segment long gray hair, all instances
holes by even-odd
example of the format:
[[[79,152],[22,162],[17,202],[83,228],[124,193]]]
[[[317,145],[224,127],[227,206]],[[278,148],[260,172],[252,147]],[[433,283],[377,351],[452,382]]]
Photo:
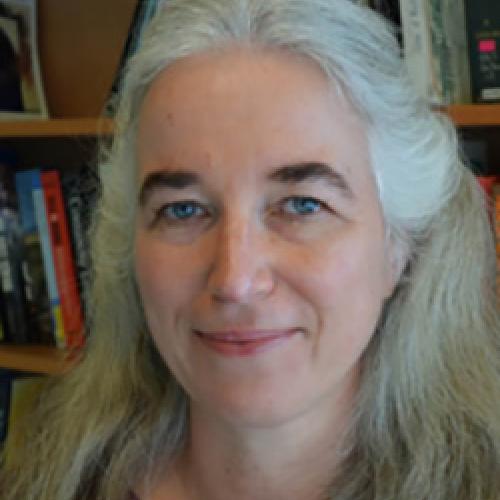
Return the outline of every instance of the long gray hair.
[[[188,399],[160,358],[150,339],[134,277],[133,232],[137,201],[137,175],[135,149],[138,111],[152,82],[159,73],[179,58],[236,44],[281,48],[308,57],[320,66],[336,90],[349,99],[367,125],[371,159],[390,238],[399,250],[401,277],[393,296],[389,299],[372,340],[362,359],[363,373],[349,448],[326,496],[338,500],[491,500],[500,498],[500,327],[493,286],[495,267],[493,243],[483,195],[459,155],[456,133],[450,123],[416,96],[408,80],[392,30],[378,15],[347,0],[168,0],[155,18],[139,50],[127,69],[117,117],[117,130],[113,146],[102,165],[102,194],[93,235],[94,272],[92,334],[82,363],[66,376],[49,384],[29,425],[29,446],[23,454],[8,456],[2,479],[3,498],[51,500],[90,499],[123,500],[129,487],[149,472],[159,460],[169,460],[181,448],[187,433]]]

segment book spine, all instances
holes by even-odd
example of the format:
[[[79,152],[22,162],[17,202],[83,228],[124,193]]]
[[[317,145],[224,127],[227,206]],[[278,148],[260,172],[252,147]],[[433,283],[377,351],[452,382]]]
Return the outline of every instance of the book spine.
[[[1,369],[0,374],[0,446],[4,443],[7,436],[8,423],[10,410],[11,390],[11,378],[7,372]]]
[[[24,298],[21,289],[22,285],[19,281],[20,273],[20,269],[16,269],[16,260],[9,248],[10,235],[8,233],[8,227],[6,218],[4,214],[0,212],[0,285],[2,304],[1,310],[3,323],[5,329],[4,338],[14,343],[21,344],[28,342],[28,329],[25,314],[26,314]]]
[[[55,270],[55,274],[60,297],[62,315],[67,347],[81,347],[84,342],[84,330],[82,310],[78,289],[69,233],[59,175],[57,171],[49,171],[41,173],[41,179],[44,195]]]
[[[6,333],[9,329],[7,321],[7,310],[6,308],[8,300],[9,292],[12,288],[12,280],[10,266],[8,260],[8,251],[6,229],[6,224],[2,214],[0,212],[0,300],[0,339],[2,342],[6,340]]]
[[[439,93],[438,82],[431,63],[431,40],[430,29],[429,8],[427,0],[407,0],[401,2],[400,9],[404,54],[404,58],[408,73],[417,93],[424,98],[434,104],[440,102]]]
[[[500,2],[496,0],[465,0],[465,12],[468,42],[468,52],[470,63],[470,69],[472,92],[472,101],[477,102],[500,102]]]
[[[54,344],[53,326],[50,305],[48,297],[46,279],[43,267],[43,259],[38,231],[36,223],[32,192],[32,170],[15,172],[15,187],[17,195],[22,235],[22,263],[24,283],[28,313],[29,329],[34,332],[32,341],[49,344]]]
[[[41,182],[41,175],[40,171],[35,171],[32,177],[32,193],[35,212],[35,218],[37,225],[41,244],[43,263],[47,285],[47,289],[51,308],[54,336],[57,346],[61,348],[66,346],[66,341],[62,318],[59,293],[56,280],[55,271],[54,260],[50,238],[43,188]]]
[[[85,189],[85,184],[91,184],[84,182],[82,171],[87,171],[86,167],[79,172],[65,172],[62,179],[63,191],[63,196],[69,221],[70,231],[70,235],[73,245],[77,278],[83,310],[84,318],[89,317],[90,308],[89,301],[91,282],[91,258],[89,244],[87,234],[90,222],[89,213],[94,206],[95,202],[95,188],[88,186]]]
[[[405,61],[411,79],[416,87],[417,92],[430,103],[436,105],[443,105],[470,102],[469,64],[464,55],[467,46],[465,25],[464,0],[406,0],[400,4]]]
[[[4,315],[2,308],[0,308],[0,343],[1,343],[5,342],[6,338],[4,326],[4,320],[5,322]],[[0,292],[0,299],[3,302],[2,294]]]
[[[431,45],[431,60],[432,72],[435,76],[436,82],[436,103],[445,105],[470,102],[470,85],[468,59],[463,55],[467,52],[464,5],[463,0],[428,0],[429,12],[429,22]]]

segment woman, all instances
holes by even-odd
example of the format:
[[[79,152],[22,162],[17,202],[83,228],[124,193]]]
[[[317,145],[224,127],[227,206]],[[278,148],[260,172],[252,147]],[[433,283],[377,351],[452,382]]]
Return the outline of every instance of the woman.
[[[103,191],[94,238],[95,277],[92,334],[82,364],[47,390],[30,425],[29,448],[19,457],[9,457],[2,479],[7,499],[285,499],[482,499],[498,499],[500,488],[499,325],[493,290],[494,254],[482,193],[459,157],[453,128],[415,96],[403,70],[396,42],[382,19],[346,0],[170,0],[155,19],[139,53],[130,64],[124,86],[115,141],[103,173]]]

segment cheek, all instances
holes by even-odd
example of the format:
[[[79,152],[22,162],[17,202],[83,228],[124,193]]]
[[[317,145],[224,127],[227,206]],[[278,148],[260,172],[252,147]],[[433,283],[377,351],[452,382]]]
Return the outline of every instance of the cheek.
[[[174,249],[166,248],[164,244],[152,238],[138,235],[135,240],[135,270],[139,289],[146,317],[153,335],[157,335],[156,329],[163,328],[175,320],[176,311],[187,302],[192,291],[192,267],[185,255],[181,256],[179,252]]]
[[[383,257],[373,244],[370,250],[363,241],[350,241],[346,239],[346,241],[337,241],[331,245],[315,246],[308,251],[293,267],[295,279],[298,288],[307,288],[307,294],[314,297],[313,302],[330,307],[339,302],[356,300],[357,297],[376,296],[382,294],[382,285],[384,273]]]
[[[154,245],[149,244],[140,237],[136,239],[135,252],[135,270],[141,297],[146,308],[155,302],[155,298],[169,294],[168,279],[164,278],[166,272],[168,276],[170,266],[168,261],[160,254],[156,250]]]
[[[334,345],[335,350],[346,354],[350,352],[355,353],[362,350],[372,335],[380,314],[385,295],[386,267],[382,244],[377,241],[351,237],[343,240],[337,240],[334,245],[327,245],[322,248],[317,246],[308,259],[304,259],[304,266],[298,268],[295,278],[296,286],[314,307],[320,326],[316,350],[325,343]]]
[[[188,313],[194,292],[192,266],[188,265],[190,261],[184,252],[182,256],[173,248],[147,235],[143,236],[137,235],[135,243],[135,271],[145,316],[151,336],[160,354],[169,368],[180,379],[184,379],[185,367],[190,365],[186,360],[187,351],[185,343],[189,340],[181,333],[185,331],[183,318],[190,317]]]

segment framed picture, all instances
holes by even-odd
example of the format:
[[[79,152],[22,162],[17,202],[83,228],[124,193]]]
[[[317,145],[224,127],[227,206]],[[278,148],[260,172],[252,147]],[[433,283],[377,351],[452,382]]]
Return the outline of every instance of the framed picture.
[[[37,38],[37,19],[36,0],[0,0],[0,120],[48,118],[48,113],[43,88],[38,57]]]

